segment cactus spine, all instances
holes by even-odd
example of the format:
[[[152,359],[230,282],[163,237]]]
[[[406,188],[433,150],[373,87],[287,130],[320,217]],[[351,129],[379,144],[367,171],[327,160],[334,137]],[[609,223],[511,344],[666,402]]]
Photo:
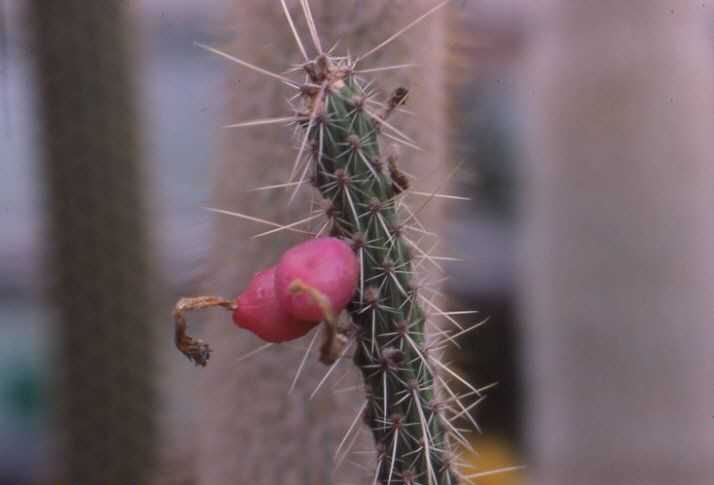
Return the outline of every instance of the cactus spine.
[[[364,83],[354,74],[354,65],[349,58],[334,58],[321,55],[304,66],[311,83],[302,90],[305,111],[299,113],[311,144],[312,181],[324,199],[324,209],[331,222],[332,234],[352,241],[361,263],[360,287],[349,309],[355,328],[356,349],[354,360],[364,376],[367,398],[363,419],[371,429],[379,452],[377,478],[383,483],[423,483],[443,485],[456,483],[455,475],[450,471],[447,438],[433,389],[434,364],[424,340],[425,316],[417,301],[418,296],[412,273],[411,250],[402,235],[404,221],[399,220],[396,209],[397,199],[406,186],[406,178],[399,172],[394,154],[385,158],[380,152],[380,133],[389,128],[385,118],[404,101],[406,90],[398,89],[384,106],[372,101]]]

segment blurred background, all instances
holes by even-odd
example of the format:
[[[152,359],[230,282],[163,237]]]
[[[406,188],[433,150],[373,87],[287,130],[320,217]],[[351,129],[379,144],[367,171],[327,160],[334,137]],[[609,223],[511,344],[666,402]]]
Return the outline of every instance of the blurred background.
[[[478,454],[466,456],[480,472],[525,464],[527,469],[477,478],[481,484],[652,483],[693,485],[714,483],[714,204],[714,167],[711,148],[714,93],[710,2],[668,1],[453,1],[422,33],[429,42],[401,41],[390,62],[435,62],[440,67],[412,82],[430,101],[416,100],[417,108],[443,113],[442,120],[414,130],[437,155],[426,169],[440,181],[457,168],[442,191],[470,199],[440,201],[439,215],[431,218],[455,262],[445,262],[444,300],[450,310],[477,309],[489,323],[466,335],[450,359],[478,387],[498,382],[473,414],[483,431],[471,434]],[[227,122],[279,114],[254,107],[265,99],[278,111],[285,96],[249,78],[234,65],[194,46],[197,41],[276,66],[299,60],[278,3],[217,0],[0,1],[0,484],[52,483],[63,477],[75,483],[224,483],[322,483],[310,475],[261,474],[263,482],[231,465],[252,444],[239,434],[208,432],[244,410],[238,403],[218,419],[209,394],[229,378],[245,384],[236,364],[202,377],[174,350],[170,314],[175,298],[211,291],[229,296],[241,287],[225,287],[233,274],[251,275],[255,261],[272,259],[284,241],[265,247],[247,241],[256,227],[233,229],[202,207],[224,202],[245,213],[244,193],[253,186],[282,181],[288,173],[258,174],[245,159],[291,158],[289,133],[268,153],[277,131],[242,138],[221,128]],[[345,35],[348,46],[373,45],[437,2],[365,2],[311,2],[319,23],[333,42]],[[280,453],[268,422],[256,448],[263,457]],[[258,401],[272,397],[242,385],[223,397]],[[265,355],[240,363],[266,376]],[[298,365],[300,352],[280,356],[283,365]],[[254,214],[274,200],[252,198]],[[308,417],[311,402],[289,401]],[[335,429],[345,430],[351,419],[336,418]],[[223,460],[211,450],[232,450]]]

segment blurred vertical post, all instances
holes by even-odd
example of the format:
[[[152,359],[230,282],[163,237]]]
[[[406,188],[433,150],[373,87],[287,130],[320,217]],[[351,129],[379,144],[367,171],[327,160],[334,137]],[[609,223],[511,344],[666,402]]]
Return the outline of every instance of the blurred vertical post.
[[[63,483],[106,483],[145,484],[154,446],[154,369],[152,353],[150,290],[151,281],[147,245],[147,230],[130,58],[127,33],[126,2],[115,0],[96,2],[69,0],[60,2],[28,1],[28,18],[33,45],[44,167],[50,264],[48,277],[57,314],[56,343],[58,349],[56,394],[60,463]]]
[[[327,371],[313,353],[293,393],[287,393],[304,352],[291,345],[275,346],[249,360],[237,362],[237,358],[262,345],[246,332],[238,332],[222,318],[206,328],[208,342],[214,343],[215,355],[202,374],[197,435],[197,476],[200,484],[238,482],[255,485],[317,485],[337,483],[372,483],[375,460],[366,460],[371,468],[350,467],[350,458],[336,471],[334,453],[365,398],[360,384],[351,392],[336,393],[331,382],[325,385],[313,399],[310,395]],[[435,178],[446,177],[443,60],[443,17],[439,13],[361,63],[363,68],[416,62],[425,67],[418,70],[399,69],[374,76],[383,98],[397,86],[407,86],[411,91],[407,107],[416,113],[412,120],[395,113],[394,121],[428,151],[419,154],[405,149],[400,166],[422,177],[414,183],[421,189],[431,190]],[[285,183],[298,150],[291,147],[289,130],[283,125],[226,131],[226,157],[217,189],[216,206],[285,224],[306,217],[309,209],[304,197],[288,205],[292,187],[274,191],[249,191],[255,187]],[[438,2],[422,0],[407,3],[311,0],[310,4],[325,50],[340,41],[336,51],[358,55],[368,51]],[[306,237],[286,230],[261,239],[250,239],[251,235],[266,229],[223,215],[218,221],[215,246],[211,258],[211,294],[241,291],[254,272],[272,263],[284,249]],[[281,72],[302,60],[278,0],[235,4],[229,26],[238,33],[235,42],[223,48],[231,54],[272,71]],[[286,99],[293,94],[281,84],[234,65],[229,111],[231,122],[280,116],[290,111]],[[290,1],[289,6],[307,49],[314,54],[309,33],[297,1]],[[366,432],[355,448],[363,451],[375,448]],[[339,382],[342,389],[362,380],[354,371],[352,378]],[[433,204],[431,216],[421,213],[428,223],[437,219],[438,204]],[[352,369],[353,363],[347,358],[344,369]],[[333,374],[339,379],[342,369]],[[297,345],[307,347],[307,340]]]
[[[530,160],[525,202],[527,258],[523,315],[526,321],[531,403],[530,420],[534,483],[551,485],[710,484],[714,478],[714,357],[714,121],[714,65],[707,11],[700,2],[594,0],[577,2],[558,0],[545,14],[531,49],[523,86],[528,106],[526,154]]]

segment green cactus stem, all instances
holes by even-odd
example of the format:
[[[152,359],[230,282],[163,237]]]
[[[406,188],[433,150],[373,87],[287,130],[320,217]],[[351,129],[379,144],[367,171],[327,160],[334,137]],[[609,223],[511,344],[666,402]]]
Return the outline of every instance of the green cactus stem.
[[[401,234],[404,221],[400,221],[395,208],[398,196],[407,188],[407,180],[399,170],[394,156],[384,157],[380,151],[380,136],[387,129],[392,137],[405,138],[387,123],[386,118],[406,100],[407,90],[399,88],[385,104],[377,103],[354,72],[354,65],[349,58],[334,58],[321,55],[304,66],[310,81],[302,90],[303,110],[299,115],[310,142],[312,181],[324,199],[325,214],[331,219],[331,234],[351,241],[361,263],[360,285],[356,297],[348,309],[355,326],[356,351],[354,360],[364,376],[367,403],[363,419],[370,428],[379,451],[377,478],[383,485],[421,483],[435,485],[455,484],[457,480],[450,468],[449,445],[442,411],[433,390],[436,368],[424,338],[425,315],[418,303],[418,292],[412,276],[411,248]]]

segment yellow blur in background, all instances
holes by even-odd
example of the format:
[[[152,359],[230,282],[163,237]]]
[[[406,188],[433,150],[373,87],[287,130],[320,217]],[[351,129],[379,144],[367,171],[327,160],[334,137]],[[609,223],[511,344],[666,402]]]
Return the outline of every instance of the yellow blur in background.
[[[484,437],[470,441],[474,452],[467,451],[463,459],[466,464],[466,475],[472,483],[480,485],[521,485],[525,483],[525,473],[522,464],[523,458],[517,453],[512,445],[505,439]]]

